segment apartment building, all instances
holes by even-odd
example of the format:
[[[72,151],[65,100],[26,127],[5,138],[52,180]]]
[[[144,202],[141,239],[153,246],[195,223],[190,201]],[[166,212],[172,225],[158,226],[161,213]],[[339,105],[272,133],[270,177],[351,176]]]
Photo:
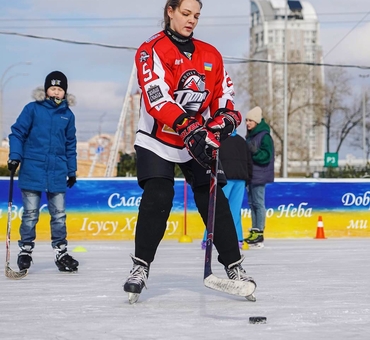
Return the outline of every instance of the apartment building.
[[[262,107],[266,119],[272,128],[276,146],[277,162],[281,161],[283,147],[284,125],[284,98],[286,93],[288,117],[288,161],[294,161],[307,162],[324,158],[324,129],[316,124],[320,118],[320,109],[318,104],[322,101],[323,67],[311,65],[315,63],[322,63],[323,55],[321,46],[319,42],[320,34],[319,22],[314,8],[308,1],[262,0],[251,0],[250,23],[250,58],[256,60],[262,60],[249,63],[249,84],[250,106],[258,105]],[[284,91],[284,75],[287,77],[288,91]],[[286,50],[288,64],[286,74],[284,63]]]

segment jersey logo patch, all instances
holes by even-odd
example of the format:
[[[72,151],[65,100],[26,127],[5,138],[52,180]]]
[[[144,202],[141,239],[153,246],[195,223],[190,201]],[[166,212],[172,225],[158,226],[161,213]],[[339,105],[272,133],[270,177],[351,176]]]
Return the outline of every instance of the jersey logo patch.
[[[155,102],[164,97],[162,92],[159,86],[157,85],[155,86],[151,86],[147,91],[148,98],[151,103]]]
[[[197,70],[187,70],[181,77],[179,81],[178,88],[174,93],[174,97],[175,101],[179,104],[189,113],[194,115],[199,112],[203,104],[206,100],[208,95],[209,95],[209,91],[205,89],[205,75],[200,74]]]
[[[146,51],[141,51],[140,53],[140,57],[139,61],[142,62],[146,62],[150,56],[149,55]]]
[[[212,64],[210,63],[204,62],[204,67],[205,71],[212,71]]]

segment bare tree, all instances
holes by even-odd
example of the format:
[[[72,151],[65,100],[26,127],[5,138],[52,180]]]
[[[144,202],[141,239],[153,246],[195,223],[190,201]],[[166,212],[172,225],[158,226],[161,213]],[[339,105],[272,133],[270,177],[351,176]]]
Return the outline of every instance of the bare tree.
[[[351,79],[346,71],[340,68],[332,68],[327,70],[324,90],[325,94],[324,106],[322,111],[323,117],[317,116],[316,119],[316,124],[321,125],[325,128],[326,134],[325,148],[326,152],[339,152],[340,149],[345,141],[356,126],[358,126],[362,119],[361,110],[361,101],[352,97],[352,91],[350,81]],[[335,143],[336,145],[332,146],[331,144]]]
[[[350,136],[350,145],[355,148],[359,149],[363,149],[365,147],[364,151],[366,162],[369,160],[370,152],[370,123],[368,120],[370,116],[369,111],[369,102],[370,100],[368,90],[367,92],[364,88],[363,97],[358,99],[359,102],[361,102],[361,108],[362,114],[361,123],[356,126]],[[365,118],[365,121],[362,120]],[[365,132],[365,137],[364,135]],[[365,141],[365,146],[364,144]]]
[[[308,147],[311,142],[309,137],[319,125],[315,125],[314,118],[319,115],[311,112],[321,109],[322,105],[318,105],[322,97],[322,85],[320,79],[320,69],[305,65],[288,65],[288,91],[287,95],[288,117],[288,160],[308,161],[314,156],[309,151],[313,148]],[[283,100],[283,70],[282,65],[265,64],[261,66],[251,62],[247,67],[241,67],[234,80],[238,91],[244,93],[249,105],[246,101],[246,106],[251,108],[255,106],[260,106],[263,111],[263,117],[270,126],[275,144],[276,159],[280,159],[280,174],[282,176],[284,155],[283,154],[284,133],[283,118],[284,113]],[[294,60],[294,56],[289,57]]]

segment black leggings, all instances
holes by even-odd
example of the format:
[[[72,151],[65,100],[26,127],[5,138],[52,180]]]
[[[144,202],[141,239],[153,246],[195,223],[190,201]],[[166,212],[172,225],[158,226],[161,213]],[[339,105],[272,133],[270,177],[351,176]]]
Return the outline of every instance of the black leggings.
[[[149,263],[153,261],[159,244],[163,237],[166,229],[166,225],[172,206],[174,194],[173,182],[167,179],[159,178],[155,178],[146,181],[144,187],[144,191],[139,209],[138,221],[136,226],[135,249],[135,256]],[[236,232],[232,217],[227,200],[221,187],[217,187],[217,196],[215,218],[214,243],[219,255],[219,261],[225,265],[236,262],[240,259],[240,254]],[[199,212],[206,226],[208,215],[209,185],[199,187],[193,190],[195,202]]]
[[[135,256],[149,263],[153,261],[158,246],[164,235],[166,229],[166,225],[172,206],[174,194],[173,182],[167,179],[159,178],[156,178],[145,181],[144,190],[140,204],[138,218],[136,226],[135,243]]]
[[[137,157],[138,183],[144,190],[140,205],[136,228],[135,245],[135,256],[149,263],[153,262],[159,243],[163,238],[172,207],[174,195],[174,170],[175,164],[160,157],[155,153],[141,147],[135,146]],[[214,234],[214,243],[219,255],[219,261],[225,265],[233,263],[240,259],[240,254],[236,231],[228,202],[221,187],[227,182],[220,163],[220,170],[218,174],[217,198],[216,203]],[[195,203],[206,226],[208,215],[209,189],[210,178],[209,170],[201,167],[194,159],[179,165],[187,181],[192,187]]]

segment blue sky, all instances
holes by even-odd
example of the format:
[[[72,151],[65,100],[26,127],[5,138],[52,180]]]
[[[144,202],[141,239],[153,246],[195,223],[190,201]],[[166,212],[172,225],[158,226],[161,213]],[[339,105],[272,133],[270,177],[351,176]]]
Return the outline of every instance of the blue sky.
[[[12,67],[5,75],[3,83],[9,79],[3,88],[3,135],[7,135],[10,127],[26,103],[32,100],[31,93],[36,86],[42,85],[45,77],[50,71],[58,69],[64,72],[69,80],[69,92],[77,96],[77,105],[73,110],[76,115],[79,140],[88,140],[100,131],[114,134],[116,129],[133,63],[134,51],[64,43],[55,41],[0,34],[0,78],[8,67],[16,63],[31,62],[31,65],[21,64]],[[137,47],[154,33],[160,30],[165,0],[137,0],[133,1],[111,0],[100,1],[70,0],[59,2],[51,2],[47,0],[32,0],[10,1],[0,0],[2,2],[0,16],[0,32],[14,32],[39,36],[120,46]],[[370,11],[370,4],[368,0],[311,0],[321,22],[321,42],[324,50],[325,62],[347,64],[370,65],[370,46],[367,42],[367,38],[370,34],[370,15],[354,29],[355,25]],[[248,54],[249,30],[249,10],[250,4],[248,0],[203,0],[203,8],[200,21],[194,36],[215,45],[224,56],[243,57]],[[355,79],[365,71],[352,69],[351,73]],[[239,108],[244,114],[249,108]]]

